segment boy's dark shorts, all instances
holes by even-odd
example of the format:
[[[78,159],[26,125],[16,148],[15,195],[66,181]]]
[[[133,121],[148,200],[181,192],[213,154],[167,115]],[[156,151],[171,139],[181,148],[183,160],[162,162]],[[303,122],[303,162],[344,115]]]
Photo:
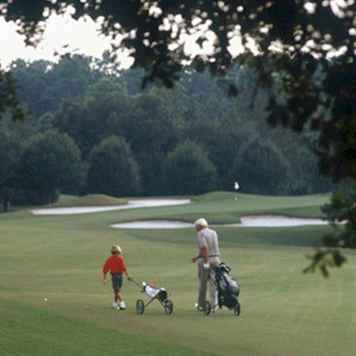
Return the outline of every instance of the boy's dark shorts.
[[[112,276],[112,287],[115,292],[121,291],[119,290],[121,289],[123,282],[123,274],[121,273],[113,273]]]

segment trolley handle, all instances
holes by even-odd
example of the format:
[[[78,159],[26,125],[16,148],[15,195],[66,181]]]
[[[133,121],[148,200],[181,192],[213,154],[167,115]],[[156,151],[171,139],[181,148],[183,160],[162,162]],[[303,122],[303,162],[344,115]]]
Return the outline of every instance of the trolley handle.
[[[128,281],[129,281],[135,284],[136,286],[141,287],[141,284],[140,284],[131,277],[128,277]]]

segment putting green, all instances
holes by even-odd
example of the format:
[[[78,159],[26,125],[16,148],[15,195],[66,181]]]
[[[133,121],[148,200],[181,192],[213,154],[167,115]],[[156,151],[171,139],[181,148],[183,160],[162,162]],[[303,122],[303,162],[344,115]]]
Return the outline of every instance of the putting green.
[[[207,318],[193,310],[196,297],[195,266],[189,262],[195,251],[195,232],[189,229],[175,230],[116,230],[108,228],[111,223],[139,220],[164,219],[190,221],[202,216],[214,223],[230,223],[249,213],[287,214],[291,216],[320,217],[320,205],[327,201],[328,196],[286,197],[264,197],[241,195],[226,193],[213,193],[195,198],[190,206],[138,209],[72,216],[33,216],[26,211],[0,215],[0,347],[2,356],[23,355],[33,356],[62,355],[206,355],[327,355],[350,356],[354,354],[356,329],[355,285],[356,255],[354,251],[345,251],[348,261],[344,268],[333,272],[331,278],[324,279],[318,274],[305,276],[300,272],[307,263],[305,256],[330,228],[323,226],[280,228],[252,228],[244,230],[232,228],[218,228],[224,260],[232,266],[241,283],[242,316],[236,319],[230,311],[223,311]],[[113,243],[119,243],[124,250],[130,274],[138,280],[152,281],[168,290],[175,305],[174,315],[166,316],[159,304],[152,304],[143,316],[137,316],[134,309],[135,299],[143,297],[136,286],[126,283],[124,289],[129,310],[117,312],[112,310],[110,285],[104,286],[100,283],[100,268]]]

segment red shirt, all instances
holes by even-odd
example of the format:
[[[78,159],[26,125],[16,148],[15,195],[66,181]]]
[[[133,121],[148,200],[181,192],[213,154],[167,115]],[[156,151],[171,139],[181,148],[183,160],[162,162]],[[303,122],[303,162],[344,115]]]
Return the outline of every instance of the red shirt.
[[[103,273],[105,273],[105,274],[110,271],[112,273],[121,273],[126,272],[126,265],[123,256],[119,255],[111,255],[106,261],[103,267]]]

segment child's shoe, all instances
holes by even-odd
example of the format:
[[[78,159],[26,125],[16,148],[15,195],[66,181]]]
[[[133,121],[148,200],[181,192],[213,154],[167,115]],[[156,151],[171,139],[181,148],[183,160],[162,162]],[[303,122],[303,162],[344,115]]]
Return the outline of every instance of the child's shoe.
[[[119,308],[122,310],[125,310],[126,308],[126,303],[123,301],[122,300],[119,304]]]
[[[112,304],[113,309],[118,309],[119,306],[118,305],[114,300]]]

